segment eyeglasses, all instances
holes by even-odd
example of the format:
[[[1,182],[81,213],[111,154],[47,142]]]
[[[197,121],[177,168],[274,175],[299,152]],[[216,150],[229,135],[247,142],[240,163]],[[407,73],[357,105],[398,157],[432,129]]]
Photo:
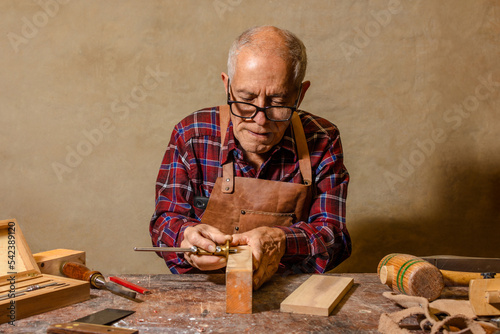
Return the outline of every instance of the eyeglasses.
[[[291,117],[294,111],[296,111],[300,96],[301,89],[301,85],[299,89],[299,94],[297,98],[293,107],[287,106],[267,106],[262,108],[250,103],[230,100],[230,83],[228,79],[227,98],[227,103],[230,107],[230,110],[233,115],[239,117],[243,119],[252,119],[256,116],[259,111],[263,112],[268,120],[277,122],[281,122],[288,121]]]

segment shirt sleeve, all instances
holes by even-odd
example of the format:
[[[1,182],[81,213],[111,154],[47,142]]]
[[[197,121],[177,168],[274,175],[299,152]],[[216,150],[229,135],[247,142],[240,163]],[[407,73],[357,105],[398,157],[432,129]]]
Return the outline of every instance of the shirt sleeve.
[[[190,168],[189,164],[191,153],[188,145],[184,141],[182,128],[178,124],[174,129],[167,149],[161,164],[156,183],[156,193],[155,210],[150,223],[150,233],[153,245],[158,246],[180,247],[184,231],[189,226],[194,226],[200,222],[192,216],[192,209],[188,199],[192,198],[193,194],[193,187],[189,176]],[[182,254],[172,253],[156,253],[163,258],[172,273],[183,273],[188,271],[192,268],[184,259]]]
[[[352,247],[350,237],[346,227],[346,200],[349,175],[343,163],[343,153],[339,134],[337,130],[333,140],[329,139],[325,147],[320,150],[316,149],[311,153],[323,152],[315,169],[315,193],[307,222],[301,221],[289,227],[279,227],[286,232],[286,243],[287,249],[281,263],[289,270],[295,273],[306,272],[322,273],[332,269],[350,256]]]

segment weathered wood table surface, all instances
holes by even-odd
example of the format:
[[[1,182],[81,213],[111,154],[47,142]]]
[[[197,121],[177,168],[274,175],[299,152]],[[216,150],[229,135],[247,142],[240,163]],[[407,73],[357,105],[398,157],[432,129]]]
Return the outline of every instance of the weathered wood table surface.
[[[286,313],[280,313],[280,303],[311,275],[302,275],[276,276],[253,294],[253,314],[225,314],[225,275],[119,275],[124,279],[150,289],[153,293],[149,295],[138,295],[143,302],[139,303],[117,296],[107,291],[92,290],[90,300],[46,313],[15,321],[15,326],[4,324],[0,325],[0,333],[45,333],[50,324],[70,322],[87,315],[108,308],[134,310],[135,313],[117,322],[114,326],[137,329],[141,333],[297,333],[376,333],[380,315],[384,312],[393,312],[401,309],[381,294],[390,289],[381,284],[375,274],[328,274],[335,276],[346,276],[354,278],[354,284],[352,288],[328,317]]]

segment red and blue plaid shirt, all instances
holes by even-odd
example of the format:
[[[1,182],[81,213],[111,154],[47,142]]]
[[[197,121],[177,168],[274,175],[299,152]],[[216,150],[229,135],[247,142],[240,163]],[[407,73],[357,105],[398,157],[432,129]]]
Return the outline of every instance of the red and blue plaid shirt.
[[[156,184],[156,208],[150,224],[150,232],[154,246],[180,247],[185,228],[200,223],[204,211],[193,206],[194,196],[210,197],[216,178],[222,176],[222,165],[227,161],[229,153],[233,155],[235,172],[235,176],[257,178],[287,182],[302,183],[295,143],[292,134],[291,125],[287,128],[281,142],[273,148],[270,156],[257,171],[244,160],[244,155],[234,139],[231,121],[226,133],[227,149],[221,152],[219,114],[217,107],[198,111],[184,118],[174,129],[160,168]],[[304,130],[310,154],[315,193],[307,221],[300,221],[289,227],[279,227],[286,232],[286,252],[281,262],[281,268],[293,273],[308,272],[322,273],[333,268],[351,255],[351,242],[346,226],[346,200],[349,175],[343,163],[342,147],[338,129],[327,120],[303,111],[298,111]],[[192,268],[180,253],[161,253],[172,273],[188,273]]]

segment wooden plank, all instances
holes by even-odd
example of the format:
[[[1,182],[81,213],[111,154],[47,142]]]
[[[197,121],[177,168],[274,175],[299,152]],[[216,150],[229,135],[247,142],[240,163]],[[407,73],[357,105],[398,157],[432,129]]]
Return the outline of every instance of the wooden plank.
[[[226,271],[226,313],[252,314],[253,265],[252,258],[252,252],[250,246],[237,246],[237,253],[232,253],[228,255]]]
[[[47,251],[34,254],[32,254],[40,270],[43,274],[47,274],[59,276],[63,276],[60,270],[61,266],[64,262],[70,262],[79,263],[85,265],[86,255],[84,251],[80,251],[65,249],[56,249]]]
[[[72,323],[56,324],[49,327],[46,334],[110,334],[136,334],[140,332],[138,330],[107,326],[94,324],[73,322]]]
[[[334,308],[353,285],[353,278],[347,277],[330,276],[324,275],[313,275],[301,285],[280,304],[280,312],[289,312],[294,313],[315,315],[328,316]]]
[[[477,316],[500,316],[500,304],[493,303],[489,303],[487,298],[490,292],[496,292],[500,291],[500,278],[493,279],[478,279],[470,281],[469,292],[469,300],[471,305],[474,312]]]

